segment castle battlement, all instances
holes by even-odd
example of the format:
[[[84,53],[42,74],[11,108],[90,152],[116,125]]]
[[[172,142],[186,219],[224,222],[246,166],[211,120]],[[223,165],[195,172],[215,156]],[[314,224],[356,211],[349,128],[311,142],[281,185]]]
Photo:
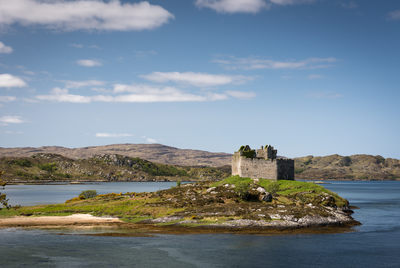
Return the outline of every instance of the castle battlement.
[[[278,158],[277,155],[277,151],[274,147],[269,145],[265,146],[261,146],[261,149],[255,150],[251,149],[249,145],[240,147],[239,151],[235,152],[232,158],[232,175],[238,175],[241,177],[249,177],[255,179],[261,178],[273,180],[294,180],[294,159]]]

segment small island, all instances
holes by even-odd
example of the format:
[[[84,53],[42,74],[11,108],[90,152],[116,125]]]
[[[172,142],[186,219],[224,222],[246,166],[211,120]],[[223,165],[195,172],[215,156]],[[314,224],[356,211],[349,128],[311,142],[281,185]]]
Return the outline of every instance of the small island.
[[[233,157],[234,162],[241,158],[248,158],[252,161],[257,160],[257,164],[253,168],[265,165],[272,168],[264,175],[259,172],[257,178],[245,177],[234,175],[217,182],[177,183],[177,186],[170,189],[147,193],[114,193],[99,195],[90,191],[83,192],[80,196],[67,201],[63,204],[33,206],[29,207],[18,207],[0,210],[0,227],[57,227],[89,225],[94,226],[103,225],[130,228],[144,228],[148,230],[167,231],[173,229],[193,232],[201,230],[206,230],[214,232],[228,231],[241,232],[256,232],[291,230],[309,228],[332,227],[347,227],[360,224],[351,217],[352,211],[347,200],[321,186],[314,183],[291,180],[282,180],[280,174],[287,176],[293,174],[293,160],[283,158],[284,168],[277,163],[276,154],[272,147],[263,147],[258,154],[247,146],[241,148]],[[243,167],[233,164],[233,173]],[[253,172],[251,167],[246,164],[247,172]],[[74,214],[89,214],[93,216],[78,216]],[[263,152],[268,152],[265,156],[261,156]],[[272,173],[276,177],[269,177]],[[58,216],[52,218],[47,216]]]

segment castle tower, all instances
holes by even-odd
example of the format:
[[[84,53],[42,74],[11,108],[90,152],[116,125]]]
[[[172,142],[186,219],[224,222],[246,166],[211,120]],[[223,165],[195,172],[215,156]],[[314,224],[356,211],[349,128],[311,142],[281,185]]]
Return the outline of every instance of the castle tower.
[[[253,150],[247,145],[241,147],[239,151],[235,152],[232,158],[232,175],[238,175],[241,177],[249,177],[253,179],[263,178],[273,180],[294,180],[294,159],[277,158],[277,152],[272,145],[268,145],[257,150]]]

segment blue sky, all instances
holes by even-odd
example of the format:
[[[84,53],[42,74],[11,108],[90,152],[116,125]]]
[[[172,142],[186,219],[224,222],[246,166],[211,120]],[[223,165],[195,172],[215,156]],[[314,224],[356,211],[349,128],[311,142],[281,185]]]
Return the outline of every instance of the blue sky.
[[[400,158],[400,110],[399,106],[400,96],[400,5],[399,1],[296,0],[171,0],[142,2],[138,1],[80,1],[0,0],[0,147],[40,146],[53,145],[75,147],[120,143],[160,143],[176,147],[231,152],[244,143],[257,147],[263,144],[272,144],[279,150],[279,154],[289,156],[341,154],[346,155],[362,153]]]

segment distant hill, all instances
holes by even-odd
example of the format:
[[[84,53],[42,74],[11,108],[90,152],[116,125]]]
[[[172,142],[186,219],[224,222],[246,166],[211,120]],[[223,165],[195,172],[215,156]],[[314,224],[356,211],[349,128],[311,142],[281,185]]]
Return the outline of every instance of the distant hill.
[[[363,155],[341,156],[336,154],[322,157],[307,156],[295,159],[295,175],[296,179],[313,179],[317,180],[321,179],[354,180],[400,180],[400,159],[384,158],[381,156]]]
[[[225,153],[217,153],[198,150],[183,149],[157,144],[117,144],[113,145],[98,146],[78,148],[69,148],[53,146],[34,148],[30,147],[18,148],[0,148],[0,157],[29,157],[39,153],[52,154],[56,154],[76,160],[81,159],[89,159],[97,155],[119,155],[136,158],[136,157],[156,163],[180,166],[196,166],[217,167],[226,166],[222,170],[227,171],[226,165],[231,165],[231,154]],[[295,158],[295,175],[296,179],[306,179],[321,180],[325,179],[350,180],[400,180],[400,160],[380,156],[364,155],[341,156],[336,154],[322,157],[308,156]]]
[[[194,167],[169,165],[151,162],[143,159],[113,154],[98,155],[85,159],[72,159],[56,154],[48,154],[40,153],[27,157],[0,157],[0,170],[4,172],[3,179],[10,183],[36,183],[51,182],[74,181],[176,181],[188,181],[213,181],[225,178],[230,175],[230,166],[216,168],[214,167]]]
[[[68,158],[75,159],[85,159],[90,158],[96,155],[109,154],[116,154],[131,157],[138,157],[150,161],[164,164],[188,166],[209,166],[216,167],[231,164],[231,154],[225,153],[216,153],[198,150],[184,149],[180,149],[159,144],[115,144],[111,145],[76,148],[68,148],[56,146],[48,146],[35,148],[31,147],[11,148],[0,148],[0,157],[28,157],[38,153],[55,154],[61,155]]]

